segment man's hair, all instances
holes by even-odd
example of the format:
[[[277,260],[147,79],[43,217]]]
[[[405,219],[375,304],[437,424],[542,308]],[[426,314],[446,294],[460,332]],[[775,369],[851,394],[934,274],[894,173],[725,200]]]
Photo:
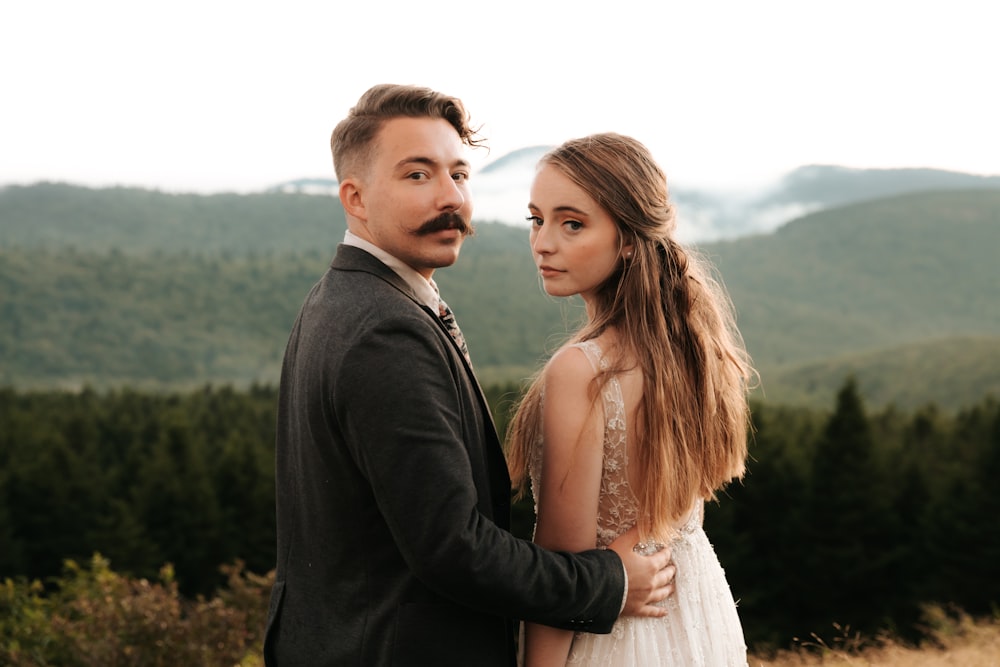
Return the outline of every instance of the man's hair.
[[[478,128],[472,128],[469,124],[469,116],[461,100],[423,87],[392,84],[379,84],[366,91],[347,115],[334,129],[331,138],[331,146],[335,172],[339,181],[355,175],[370,159],[376,135],[387,120],[402,117],[442,119],[448,121],[456,131],[464,144],[473,147],[483,145],[483,139],[477,136]]]

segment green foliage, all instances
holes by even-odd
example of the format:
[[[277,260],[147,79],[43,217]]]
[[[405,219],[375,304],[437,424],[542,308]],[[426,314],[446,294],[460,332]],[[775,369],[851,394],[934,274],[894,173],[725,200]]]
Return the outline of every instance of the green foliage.
[[[343,232],[342,212],[333,198],[302,195],[174,195],[121,188],[96,191],[55,184],[0,190],[0,386],[0,411],[0,577],[11,577],[0,591],[0,663],[20,665],[72,664],[81,655],[97,664],[154,664],[160,653],[129,648],[156,639],[138,617],[182,625],[202,612],[239,586],[219,574],[218,564],[245,559],[247,572],[266,572],[274,564],[273,409],[283,343],[303,297],[325,269]],[[764,379],[753,413],[755,432],[747,475],[707,511],[707,528],[734,588],[750,644],[780,646],[840,624],[871,633],[887,627],[914,637],[923,604],[959,605],[978,615],[1000,605],[1000,533],[995,528],[1000,470],[1000,262],[1000,190],[917,193],[826,210],[790,223],[771,235],[704,245],[732,294],[745,338]],[[527,378],[580,320],[580,301],[550,299],[540,290],[523,229],[481,223],[457,264],[434,275],[462,324],[501,434]],[[216,664],[198,650],[202,636],[235,648],[224,664],[256,660],[251,644],[225,635],[243,621],[229,617],[215,626],[202,616],[203,626],[162,633],[176,663]],[[513,531],[527,538],[534,522],[530,498],[514,505]],[[124,574],[114,576],[104,563],[62,571],[63,559],[80,562],[100,551]],[[262,593],[249,584],[234,607],[263,615]],[[177,574],[152,585],[165,562]],[[128,604],[100,606],[104,591]]]
[[[888,485],[880,476],[885,469],[875,461],[875,443],[855,382],[850,379],[838,394],[836,409],[827,422],[814,452],[808,492],[804,498],[809,522],[804,536],[810,545],[817,570],[827,575],[812,582],[806,608],[813,617],[830,609],[854,609],[851,627],[877,628],[882,619],[877,605],[856,606],[855,600],[884,595],[893,544],[886,541],[893,533],[888,508],[892,498],[878,491]]]
[[[245,573],[241,563],[223,568],[228,585],[212,599],[182,599],[169,567],[162,568],[158,582],[125,577],[112,571],[107,560],[96,554],[85,569],[72,560],[66,561],[62,576],[53,579],[47,594],[37,581],[6,579],[0,589],[0,663],[14,667],[170,667],[180,665],[257,667],[261,665],[262,635],[272,579]]]
[[[40,579],[58,574],[63,558],[79,560],[98,550],[125,572],[151,578],[165,561],[174,565],[182,593],[208,593],[219,584],[217,565],[243,557],[250,571],[265,572],[274,564],[274,390],[256,387],[244,393],[207,387],[187,394],[139,394],[133,390],[30,393],[0,390],[0,407],[4,428],[0,428],[0,508],[0,534],[5,540],[0,552],[0,576],[20,575]]]
[[[918,408],[930,401],[950,410],[957,410],[987,395],[1000,396],[1000,337],[957,337],[930,340],[900,345],[889,349],[851,354],[799,365],[782,367],[765,372],[764,391],[769,402],[794,403],[820,408],[830,403],[843,379],[848,376],[856,378],[859,393],[872,405],[887,405],[892,403],[905,408]]]
[[[143,256],[111,251],[99,254],[66,249],[0,249],[0,286],[5,292],[0,307],[0,383],[29,388],[90,386],[104,388],[126,385],[144,388],[190,388],[210,382],[242,385],[277,382],[284,345],[302,299],[326,268],[330,257],[321,253],[220,258],[191,253]],[[558,303],[542,293],[522,234],[502,225],[484,225],[466,245],[459,266],[438,272],[436,279],[456,311],[484,380],[501,382],[528,377],[547,348],[552,348],[583,311],[575,300]],[[491,299],[481,297],[488,288]]]
[[[200,253],[205,255],[226,257],[296,253],[318,246],[330,247],[340,239],[346,226],[343,211],[335,197],[298,194],[171,194],[135,188],[90,189],[59,183],[41,183],[30,186],[9,186],[0,190],[0,223],[5,247],[38,248],[72,248],[83,254],[103,255],[113,249],[129,254],[143,255]]]
[[[989,398],[952,416],[930,404],[908,415],[891,406],[869,415],[851,379],[842,386],[832,413],[758,403],[754,405],[754,434],[748,472],[742,483],[731,485],[719,504],[708,507],[705,524],[737,598],[748,641],[757,649],[788,646],[793,637],[826,637],[836,627],[849,627],[870,639],[886,629],[910,640],[919,639],[921,610],[929,603],[965,608],[975,615],[990,614],[1000,602],[1000,544],[995,527],[997,457],[1000,404]]]
[[[1000,264],[996,260],[996,248],[1000,246],[1000,190],[917,193],[830,209],[795,220],[773,234],[707,245],[702,249],[712,257],[737,306],[740,327],[757,364],[766,371],[852,354],[871,352],[922,341],[965,336],[1000,337],[1000,302],[994,297],[1000,285]]]
[[[343,214],[335,198],[309,195],[175,195],[125,188],[91,190],[56,183],[0,189],[0,383],[25,388],[133,387],[186,390],[208,383],[240,386],[277,382],[283,345],[302,298],[324,270],[344,229]],[[809,215],[767,235],[704,245],[702,249],[715,262],[734,299],[748,347],[763,375],[763,399],[819,407],[830,404],[843,377],[855,375],[862,396],[872,404],[915,408],[928,401],[955,410],[1000,387],[1000,265],[993,256],[1000,245],[1000,189],[924,192],[854,204]],[[580,301],[548,298],[540,288],[523,229],[481,222],[457,264],[435,275],[465,330],[481,380],[487,384],[523,381],[564,338],[583,316]]]
[[[750,457],[744,479],[729,486],[718,503],[706,505],[705,527],[723,565],[738,605],[748,642],[756,646],[784,646],[801,626],[815,574],[806,556],[813,551],[806,538],[811,519],[804,502],[810,486],[813,453],[822,428],[822,415],[804,409],[756,403],[752,408],[753,432],[749,449]],[[809,630],[818,628],[807,623]]]
[[[134,390],[18,392],[0,389],[0,576],[10,578],[0,597],[0,664],[16,649],[18,664],[79,664],[54,659],[57,644],[76,654],[106,657],[128,642],[150,640],[149,631],[130,627],[144,614],[163,623],[183,622],[205,597],[224,598],[235,585],[219,574],[219,563],[246,562],[244,579],[274,568],[274,389],[258,386],[245,390],[205,387],[185,393],[141,393]],[[875,412],[867,410],[855,382],[842,384],[837,402],[828,410],[755,402],[748,474],[707,508],[706,527],[738,600],[747,639],[754,648],[787,646],[794,637],[822,636],[836,623],[871,635],[885,628],[914,639],[924,604],[956,605],[976,615],[989,614],[1000,600],[1000,537],[994,527],[999,502],[993,490],[1000,473],[1000,402],[987,398],[953,413],[929,404],[908,413],[891,406]],[[108,578],[114,598],[134,602],[100,608],[103,559],[87,570],[63,570],[63,559],[85,563],[95,551],[105,555],[122,575]],[[520,393],[520,384],[488,385],[487,398],[502,433]],[[513,531],[529,538],[534,520],[530,498],[514,506]],[[235,606],[235,611],[263,615],[267,597],[261,593]],[[156,586],[160,569],[169,562],[169,580]]]
[[[0,327],[1,382],[23,386],[179,386],[190,388],[216,377],[247,383],[277,377],[283,345],[302,297],[326,264],[324,258],[312,257],[234,259],[228,262],[191,255],[140,257],[114,252],[99,256],[65,249],[58,251],[0,251],[0,283],[6,286],[2,308],[6,317]]]

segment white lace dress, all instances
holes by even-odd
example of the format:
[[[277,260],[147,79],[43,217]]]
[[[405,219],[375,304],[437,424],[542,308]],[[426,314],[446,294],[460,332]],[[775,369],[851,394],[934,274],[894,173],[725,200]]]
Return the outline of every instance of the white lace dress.
[[[567,664],[607,667],[638,667],[660,665],[683,667],[747,667],[746,648],[737,609],[723,570],[703,528],[703,501],[698,499],[670,547],[676,568],[675,593],[662,603],[669,611],[664,618],[621,617],[615,624],[610,634],[575,633]],[[603,464],[598,515],[597,546],[604,549],[620,535],[636,524],[638,504],[627,479],[626,423],[621,385],[613,378],[604,386],[603,399],[606,421]],[[532,453],[529,468],[535,498],[540,497],[541,447],[539,442]],[[593,340],[578,344],[596,369],[606,367],[600,348]]]

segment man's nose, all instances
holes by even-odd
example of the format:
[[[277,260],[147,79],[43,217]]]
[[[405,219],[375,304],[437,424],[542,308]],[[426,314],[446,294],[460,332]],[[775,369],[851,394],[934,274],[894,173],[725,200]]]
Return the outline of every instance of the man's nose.
[[[439,190],[439,196],[438,200],[440,208],[448,210],[456,210],[462,207],[465,203],[468,196],[468,191],[463,191],[458,182],[449,177],[442,180],[442,185]]]

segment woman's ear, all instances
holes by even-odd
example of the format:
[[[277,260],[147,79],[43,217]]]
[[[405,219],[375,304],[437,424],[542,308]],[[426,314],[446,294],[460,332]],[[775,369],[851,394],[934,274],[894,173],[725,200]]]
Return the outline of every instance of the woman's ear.
[[[362,221],[366,221],[367,217],[362,190],[363,184],[353,177],[344,180],[340,183],[338,192],[341,203],[347,215]]]

